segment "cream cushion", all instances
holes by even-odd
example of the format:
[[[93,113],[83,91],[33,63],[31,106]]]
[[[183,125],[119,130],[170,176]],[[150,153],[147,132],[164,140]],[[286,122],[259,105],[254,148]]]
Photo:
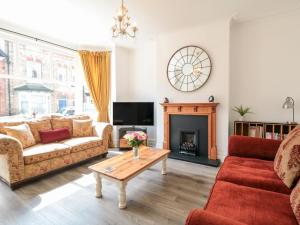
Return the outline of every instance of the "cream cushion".
[[[299,180],[297,184],[293,189],[293,190],[290,195],[290,201],[292,209],[299,224],[300,224],[300,182]]]
[[[275,157],[274,164],[274,169],[277,174],[279,177],[287,187],[291,188],[296,181],[298,180],[300,173],[300,126],[298,126],[294,128],[282,142],[279,148]]]
[[[15,138],[21,142],[23,149],[31,146],[36,144],[35,140],[31,131],[28,125],[26,124],[22,124],[20,125],[14,126],[10,126],[4,127],[5,130],[7,135]]]
[[[41,142],[39,132],[40,131],[52,130],[50,119],[40,119],[42,120],[38,120],[27,122],[26,122],[29,126],[36,142],[37,143]]]
[[[69,118],[73,120],[73,119],[80,120],[87,120],[91,119],[90,116],[82,114],[83,115],[78,115],[68,116],[65,118]]]
[[[72,147],[71,152],[77,152],[91,148],[97,147],[102,145],[102,141],[99,137],[95,137],[91,136],[89,137],[82,137],[74,138],[62,141],[61,143],[69,146]]]
[[[5,127],[6,126],[15,126],[19,125],[24,124],[24,121],[12,121],[10,122],[0,122],[0,133],[5,134],[6,134]]]
[[[74,118],[73,123],[73,137],[81,137],[92,136],[93,134],[92,120],[75,120]]]
[[[52,118],[51,121],[52,127],[53,129],[68,128],[71,135],[72,135],[73,131],[73,123],[72,119],[63,117],[59,117],[61,118]]]
[[[64,155],[70,154],[71,148],[70,146],[59,143],[50,143],[48,144],[38,144],[28,148],[23,151],[23,155],[25,164],[31,164],[39,162],[53,158],[60,157]]]

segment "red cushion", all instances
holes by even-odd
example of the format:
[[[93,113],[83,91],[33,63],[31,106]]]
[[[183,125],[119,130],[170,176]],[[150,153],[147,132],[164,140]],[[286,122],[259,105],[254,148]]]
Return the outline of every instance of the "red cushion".
[[[58,129],[43,131],[39,131],[41,142],[42,143],[44,144],[49,143],[60,141],[71,138],[71,136],[68,128],[62,128]]]
[[[210,212],[206,210],[198,209],[193,209],[189,214],[186,220],[186,221],[185,225],[247,225],[244,223],[242,223],[231,219],[227,217],[224,217],[214,213]]]
[[[291,190],[285,186],[283,182],[279,178],[276,174],[273,168],[274,163],[272,161],[250,158],[237,157],[233,156],[228,156],[225,160],[217,176],[217,180],[228,181],[237,184],[244,185],[250,187],[259,188],[272,191],[281,193],[290,194]]]
[[[210,196],[209,200],[206,206],[206,210],[225,217],[250,225],[265,225],[267,224],[294,225],[298,224],[290,205],[289,195],[244,186],[222,181],[217,181]]]
[[[268,160],[274,160],[276,154],[281,143],[281,141],[275,140],[271,140],[262,138],[258,138],[243,136],[232,136],[229,138],[228,153],[231,156],[236,156],[243,157],[256,158]]]

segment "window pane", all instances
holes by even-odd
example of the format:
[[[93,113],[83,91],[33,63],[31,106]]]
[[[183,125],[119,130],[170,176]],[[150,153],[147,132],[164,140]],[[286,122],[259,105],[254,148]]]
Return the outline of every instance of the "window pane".
[[[0,78],[0,116],[14,115],[31,116],[35,114],[38,115],[43,115],[53,113],[61,113],[65,115],[71,115],[81,112],[76,112],[75,104],[76,104],[75,95],[77,87],[72,85],[52,83],[45,83],[41,82],[37,83],[30,83],[25,80],[15,79]]]
[[[40,116],[53,113],[60,113],[64,115],[68,115],[79,114],[84,112],[96,118],[97,114],[87,87],[83,87],[85,83],[82,72],[78,69],[80,66],[79,56],[71,52],[60,51],[37,43],[23,42],[22,40],[14,41],[7,40],[0,37],[0,116],[13,116],[13,115],[25,117]]]
[[[91,96],[89,90],[85,84],[83,87],[82,93],[83,91],[83,111],[84,113],[89,115],[91,118],[96,119],[97,119],[97,112]]]

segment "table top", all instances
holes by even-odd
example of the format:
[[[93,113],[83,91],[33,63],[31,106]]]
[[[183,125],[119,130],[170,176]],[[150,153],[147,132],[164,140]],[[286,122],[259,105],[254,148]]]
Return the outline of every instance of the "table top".
[[[129,151],[114,157],[108,159],[98,163],[89,167],[90,170],[121,181],[125,180],[137,174],[146,169],[157,162],[161,160],[170,153],[170,150],[163,149],[159,149],[147,147],[144,147],[139,150],[140,152],[140,159],[133,159],[133,152]]]

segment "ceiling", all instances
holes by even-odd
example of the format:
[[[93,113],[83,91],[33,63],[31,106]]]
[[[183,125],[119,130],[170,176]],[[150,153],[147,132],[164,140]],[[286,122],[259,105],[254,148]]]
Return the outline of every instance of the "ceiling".
[[[0,16],[0,26],[31,34],[51,40],[56,40],[62,43],[66,43],[72,46],[105,46],[112,43],[111,32],[110,28],[113,23],[112,17],[116,14],[118,8],[121,0],[28,0],[24,1],[16,0],[0,0],[1,11]],[[289,11],[299,7],[300,0],[125,0],[125,3],[128,7],[130,16],[136,21],[139,28],[138,35],[139,40],[151,39],[159,33],[198,25],[208,23],[215,20],[234,17],[237,21],[242,22]]]

